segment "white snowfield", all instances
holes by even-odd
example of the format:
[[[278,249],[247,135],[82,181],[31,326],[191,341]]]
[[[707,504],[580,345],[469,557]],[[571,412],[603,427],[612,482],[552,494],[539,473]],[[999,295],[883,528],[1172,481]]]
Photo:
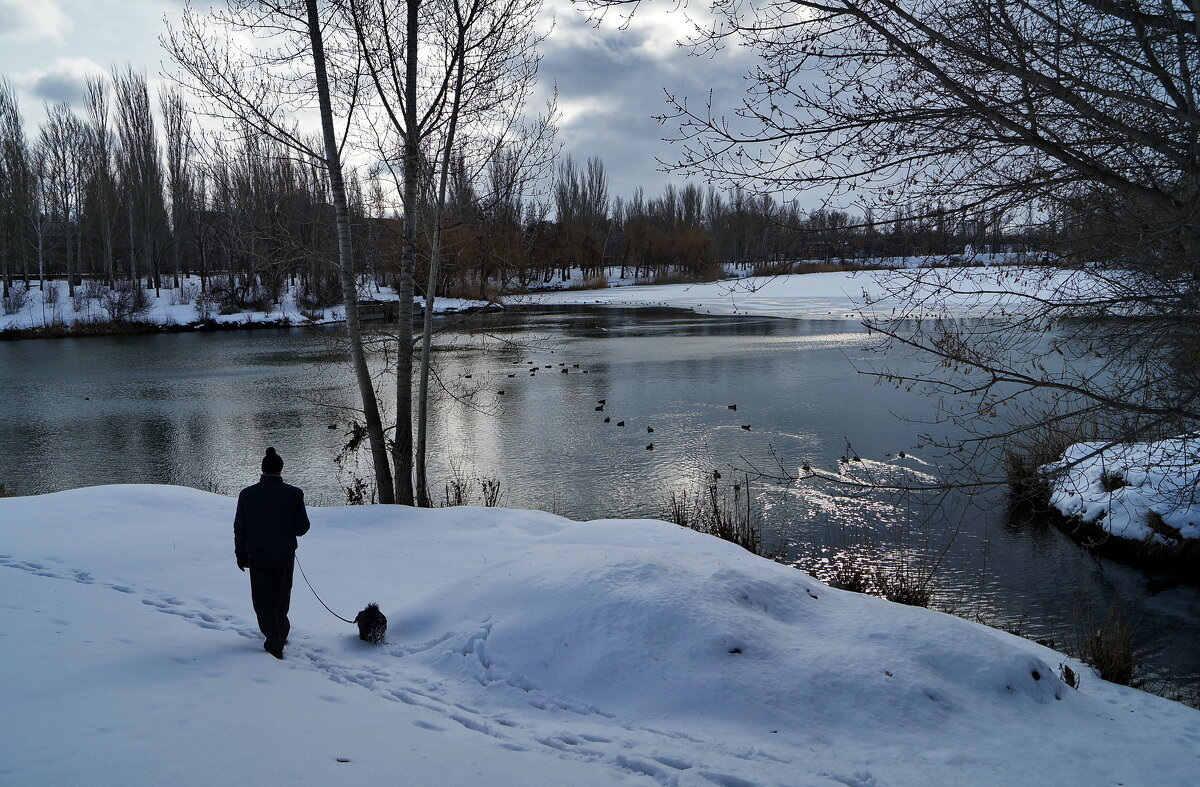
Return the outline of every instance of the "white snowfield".
[[[521,306],[590,305],[680,308],[704,314],[758,316],[824,320],[860,320],[864,318],[1001,316],[1035,302],[1029,296],[1071,299],[1076,291],[1091,292],[1098,284],[1085,273],[1060,274],[1041,269],[1011,266],[975,267],[797,274],[738,278],[695,284],[635,285],[619,276],[619,268],[609,270],[608,289],[560,290],[502,297],[503,304]],[[50,305],[36,286],[29,291],[26,304],[13,315],[0,314],[0,330],[39,328],[56,324],[104,322],[107,318],[97,301],[87,301],[77,312],[61,281],[59,301]],[[345,319],[342,307],[324,309],[314,322],[303,315],[290,292],[271,311],[212,316],[214,322],[231,324],[287,322],[294,325],[338,323]],[[199,319],[194,303],[178,304],[179,296],[166,288],[156,298],[150,290],[151,309],[138,319],[165,325],[187,325]],[[448,313],[486,306],[486,302],[437,297],[434,311]],[[362,297],[395,301],[397,296],[392,289],[364,291]],[[186,284],[198,292],[198,280],[194,276]]]
[[[109,314],[97,299],[80,299],[79,310],[68,292],[64,281],[51,282],[44,292],[34,281],[25,296],[23,305],[10,315],[0,308],[0,331],[38,329],[59,325],[68,326],[109,323]],[[214,309],[206,313],[211,321],[223,325],[272,324],[300,326],[337,324],[345,321],[345,307],[338,305],[305,314],[297,303],[293,292],[289,291],[268,311],[241,312],[230,314],[218,314]],[[186,326],[197,322],[202,316],[193,299],[199,291],[199,277],[183,277],[181,288],[163,287],[158,295],[152,290],[146,290],[149,305],[145,312],[136,316],[135,320],[163,326]],[[486,306],[486,302],[449,298],[437,298],[434,309],[440,313],[449,313]],[[359,296],[365,300],[397,301],[396,293],[389,288],[378,290],[363,288]],[[51,287],[58,290],[57,301],[49,296]],[[184,287],[190,291],[187,299],[179,296]]]
[[[753,316],[821,320],[849,320],[903,318],[1002,316],[1034,304],[1037,297],[1071,297],[1078,283],[1070,281],[1071,276],[1039,269],[1012,267],[961,267],[956,268],[820,273],[741,278],[694,284],[645,285],[592,290],[571,290],[505,297],[505,304],[536,305],[590,305],[680,308],[703,314]]]
[[[1097,523],[1112,536],[1137,541],[1151,541],[1162,544],[1178,544],[1182,539],[1200,539],[1200,502],[1195,494],[1200,485],[1200,438],[1191,437],[1152,442],[1112,445],[1100,442],[1082,442],[1070,446],[1059,461],[1039,468],[1040,472],[1060,475],[1052,481],[1050,503],[1066,516]],[[1163,533],[1150,526],[1150,512],[1158,515],[1169,532]]]
[[[233,499],[184,488],[124,485],[0,500],[0,783],[119,785],[313,784],[496,785],[1193,785],[1200,770],[1200,711],[1100,680],[1086,667],[1039,645],[952,616],[831,589],[797,570],[761,559],[723,541],[658,521],[571,521],[538,511],[470,508],[423,510],[386,506],[311,508],[312,531],[300,541],[302,566],[325,602],[346,617],[375,600],[389,617],[388,642],[376,648],[320,607],[297,571],[292,607],[293,635],[281,663],[263,652],[250,604],[247,576],[235,567],[232,540]],[[1078,691],[1060,680],[1061,663],[1082,675]]]

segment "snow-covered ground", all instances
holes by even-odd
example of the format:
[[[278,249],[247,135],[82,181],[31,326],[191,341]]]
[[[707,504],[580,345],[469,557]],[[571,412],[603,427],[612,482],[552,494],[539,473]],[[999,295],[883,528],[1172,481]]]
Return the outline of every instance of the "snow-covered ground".
[[[137,316],[137,320],[160,325],[188,325],[205,318],[223,324],[241,324],[252,323],[304,325],[340,323],[345,319],[343,306],[336,306],[305,314],[297,303],[292,292],[287,292],[270,311],[244,312],[224,315],[198,308],[192,296],[199,291],[199,277],[184,278],[181,288],[163,287],[158,295],[153,289],[145,291],[151,304],[146,312]],[[72,298],[67,296],[65,282],[53,282],[45,292],[35,282],[28,292],[23,306],[13,314],[0,313],[0,330],[36,329],[56,325],[73,326],[79,324],[109,322],[109,316],[98,299],[82,299],[78,311]],[[442,314],[486,305],[486,302],[447,298],[437,298],[434,309]],[[397,301],[397,294],[391,288],[363,288],[359,298],[386,301]],[[59,290],[56,300],[48,296],[51,286]],[[190,290],[189,297],[183,298],[179,293]]]
[[[1200,480],[1200,438],[1181,438],[1154,442],[1113,445],[1095,442],[1081,442],[1068,447],[1059,461],[1042,467],[1040,471],[1052,476],[1050,504],[1066,516],[1096,523],[1112,536],[1135,541],[1150,541],[1162,544],[1178,544],[1181,539],[1200,539],[1200,501],[1195,497]],[[1158,515],[1162,525],[1158,529],[1151,526],[1150,513]]]
[[[1008,252],[975,252],[968,245],[962,254],[943,255],[896,256],[865,258],[798,259],[750,265],[728,262],[719,264],[718,268],[726,278],[753,278],[753,269],[760,267],[770,269],[778,274],[785,272],[808,275],[811,271],[806,269],[832,265],[855,266],[866,269],[911,269],[953,266],[960,267],[965,266],[983,268],[994,266],[1010,266],[1035,263],[1041,255],[1034,253]],[[565,278],[556,270],[545,282],[536,282],[533,288],[551,290],[586,286],[581,270],[573,267],[570,277]],[[608,287],[621,287],[642,284],[636,275],[636,267],[609,266],[604,269]]]
[[[654,520],[574,522],[541,512],[470,508],[423,510],[386,506],[311,509],[312,531],[300,541],[303,567],[325,602],[348,618],[368,601],[378,601],[390,620],[387,645],[372,647],[318,605],[297,571],[291,640],[282,663],[263,652],[250,606],[247,577],[233,565],[233,499],[174,486],[111,486],[0,500],[0,784],[85,784],[754,785],[1192,785],[1200,768],[1200,712],[1139,691],[1102,682],[1080,663],[1033,643],[945,614],[831,589],[797,570],[758,558],[726,542]],[[1083,676],[1078,691],[1060,680],[1061,663]]]
[[[596,290],[571,290],[505,297],[505,304],[533,305],[599,305],[629,307],[661,307],[687,309],[703,314],[760,316],[826,320],[862,320],[865,314],[884,319],[891,317],[938,317],[995,316],[1015,311],[1032,302],[1030,296],[1046,297],[1063,279],[1035,269],[975,267],[892,271],[839,272],[739,278],[707,283],[627,286]]]
[[[566,281],[556,277],[544,285],[549,290],[527,295],[506,295],[502,302],[513,306],[602,305],[626,307],[663,307],[687,309],[706,314],[762,316],[811,319],[860,320],[866,313],[877,317],[978,316],[1002,314],[1007,310],[1019,310],[1029,295],[1044,297],[1063,279],[1036,269],[1009,266],[987,267],[921,268],[930,258],[896,258],[901,270],[795,274],[764,277],[744,276],[744,270],[726,270],[731,279],[695,284],[639,285],[629,270],[623,279],[619,267],[607,270],[607,287],[599,289],[565,289],[585,284],[581,276]],[[85,301],[78,311],[60,281],[58,302],[50,304],[36,285],[29,291],[26,304],[13,315],[0,314],[0,331],[107,321],[107,315],[97,300]],[[320,324],[342,322],[345,312],[340,306],[322,310],[319,315],[304,315],[290,292],[270,311],[210,316],[215,322],[232,324],[261,323]],[[180,303],[179,291],[164,288],[158,297],[150,290],[151,309],[137,319],[164,325],[188,325],[202,316],[193,302]],[[437,313],[450,313],[488,305],[484,302],[439,297],[434,304]],[[359,297],[388,301],[398,299],[393,289],[364,289]],[[191,277],[183,285],[198,291],[198,279]]]

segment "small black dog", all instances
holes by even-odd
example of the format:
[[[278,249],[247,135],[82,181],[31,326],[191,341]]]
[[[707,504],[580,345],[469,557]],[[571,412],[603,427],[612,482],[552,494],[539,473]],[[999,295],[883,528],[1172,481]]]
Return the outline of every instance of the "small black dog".
[[[377,604],[371,603],[357,615],[354,621],[358,626],[360,639],[373,644],[382,644],[385,640],[387,625],[387,620],[385,616],[379,609]]]

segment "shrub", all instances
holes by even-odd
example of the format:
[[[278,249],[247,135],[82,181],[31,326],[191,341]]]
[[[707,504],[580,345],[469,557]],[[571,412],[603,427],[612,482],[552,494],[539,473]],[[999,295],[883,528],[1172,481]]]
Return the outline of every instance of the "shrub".
[[[1105,492],[1112,493],[1119,489],[1129,485],[1121,471],[1103,471],[1100,476],[1099,480],[1102,488]]]
[[[860,260],[848,258],[824,261],[806,260],[779,262],[759,262],[754,265],[751,275],[765,277],[794,274],[803,274],[837,272],[854,272],[870,270],[883,270],[894,269],[902,266],[883,258]]]
[[[1022,433],[1005,443],[1003,461],[1009,489],[1009,508],[1012,513],[1030,508],[1041,510],[1049,498],[1049,489],[1046,478],[1038,472],[1039,468],[1060,459],[1065,451],[1074,443],[1095,438],[1097,431],[1093,426],[1077,423],[1056,422],[1043,424],[1037,428]]]
[[[323,313],[323,309],[342,303],[342,293],[338,281],[319,277],[315,279],[307,279],[302,281],[293,288],[292,293],[293,299],[301,313],[307,315],[311,313]]]
[[[169,301],[170,305],[189,305],[198,297],[200,290],[199,285],[193,282],[184,282],[179,288],[170,292]]]
[[[87,289],[83,286],[77,287],[72,295],[72,303],[73,311],[77,313],[83,311],[86,307],[88,302]]]
[[[698,281],[698,278],[685,269],[672,267],[668,267],[649,278],[639,278],[635,280],[635,284],[642,285],[661,285],[691,283]]]
[[[109,288],[102,281],[94,280],[86,281],[81,288],[77,288],[76,292],[83,291],[84,297],[94,300],[99,300],[105,295]]]
[[[209,280],[208,296],[214,308],[219,314],[226,315],[257,311],[264,312],[270,311],[275,299],[274,295],[253,276],[213,277]]]
[[[486,476],[468,471],[456,462],[450,462],[450,478],[444,483],[442,507],[453,507],[479,504],[484,507],[499,507],[502,497],[502,488],[499,479],[494,476]]]
[[[864,551],[845,551],[829,569],[816,568],[813,573],[822,577],[826,584],[839,589],[860,593],[869,593],[894,602],[912,606],[929,607],[933,599],[935,566],[919,559],[915,564],[903,563],[896,565],[880,564],[878,552],[870,548]]]
[[[193,471],[185,472],[175,468],[170,475],[169,483],[173,485],[184,486],[218,495],[227,496],[231,494],[218,479],[215,473],[210,470]]]
[[[217,298],[210,289],[196,293],[193,303],[198,319],[202,321],[210,321],[219,309],[219,303]]]
[[[564,289],[571,291],[582,290],[603,289],[608,288],[609,284],[606,274],[602,272],[600,275],[577,282],[573,282]]]
[[[45,303],[49,305],[54,305],[58,304],[61,298],[61,285],[57,282],[51,282],[43,287],[43,298]]]
[[[88,280],[74,289],[72,296],[73,311],[78,312],[91,312],[89,305],[94,302],[99,302],[104,298],[108,290],[107,286],[103,282],[95,280]]]
[[[929,607],[932,599],[931,577],[907,566],[902,566],[889,570],[881,566],[876,568],[874,581],[880,595],[890,601],[911,606]]]
[[[465,271],[447,278],[438,291],[438,297],[455,298],[466,300],[482,300],[493,303],[498,301],[500,294],[495,283],[488,281],[481,286],[479,277],[475,272]]]
[[[1078,689],[1080,685],[1080,679],[1077,673],[1064,663],[1060,665],[1059,674],[1064,683],[1074,689]]]
[[[124,323],[146,314],[151,309],[151,303],[145,291],[141,286],[140,282],[121,281],[112,289],[106,291],[100,302],[101,308],[107,313],[109,321],[113,323]]]
[[[280,291],[277,286],[267,285],[256,282],[247,286],[241,294],[241,303],[245,311],[269,313],[280,299]]]
[[[363,505],[368,502],[370,489],[366,481],[360,477],[354,476],[350,484],[344,487],[348,505]]]
[[[867,593],[871,588],[871,573],[863,566],[852,559],[845,559],[836,564],[827,582],[830,586],[840,589],[858,593]]]
[[[780,549],[764,550],[762,539],[762,514],[754,504],[748,482],[744,484],[734,484],[729,491],[721,490],[717,483],[711,482],[703,491],[691,494],[673,491],[663,507],[662,519],[734,543],[757,555],[774,558],[778,556]]]
[[[1081,658],[1096,669],[1104,680],[1123,685],[1131,685],[1136,664],[1133,653],[1129,622],[1115,606],[1108,609],[1105,620],[1098,625],[1089,626],[1089,632],[1084,636],[1081,648]]]
[[[311,321],[320,321],[325,319],[326,309],[342,303],[343,295],[339,283],[335,277],[326,276],[303,280],[292,289],[292,298],[302,316]]]
[[[15,314],[25,307],[28,302],[29,295],[27,287],[22,283],[15,283],[10,289],[9,294],[3,297],[3,308],[5,315],[10,315]]]
[[[19,496],[15,489],[11,489],[6,487],[4,483],[0,483],[0,497],[12,497]]]

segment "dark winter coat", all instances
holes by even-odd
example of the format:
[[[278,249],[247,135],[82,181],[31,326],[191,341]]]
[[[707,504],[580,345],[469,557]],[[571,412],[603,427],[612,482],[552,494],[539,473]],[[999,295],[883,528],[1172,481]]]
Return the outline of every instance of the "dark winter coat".
[[[259,482],[242,490],[239,496],[235,518],[235,552],[240,562],[245,559],[258,560],[285,560],[293,557],[297,547],[297,537],[307,533],[310,525],[305,509],[302,489],[283,483],[281,476],[264,474]]]

